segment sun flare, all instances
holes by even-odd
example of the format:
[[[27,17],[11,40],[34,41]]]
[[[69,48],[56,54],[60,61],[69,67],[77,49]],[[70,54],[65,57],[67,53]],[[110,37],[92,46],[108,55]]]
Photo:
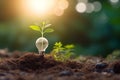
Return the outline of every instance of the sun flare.
[[[28,1],[27,2],[27,8],[32,12],[40,14],[44,14],[50,11],[54,6],[55,0],[30,0]]]
[[[32,17],[44,17],[52,15],[60,16],[63,15],[64,11],[64,10],[68,8],[69,4],[68,0],[20,0],[19,4],[19,8],[21,8],[17,10],[20,10],[18,12],[21,16]]]

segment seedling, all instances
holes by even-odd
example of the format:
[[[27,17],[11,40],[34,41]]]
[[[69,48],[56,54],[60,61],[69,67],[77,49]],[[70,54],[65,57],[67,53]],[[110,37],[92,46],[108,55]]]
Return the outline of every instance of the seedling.
[[[120,58],[120,50],[117,50],[113,51],[113,53],[108,55],[106,58],[108,61],[112,61],[116,60]]]
[[[41,25],[37,26],[39,25],[31,25],[30,28],[41,33],[41,37],[39,37],[36,41],[36,46],[39,52],[39,54],[43,55],[45,51],[48,46],[49,42],[48,44],[48,40],[44,37],[44,34],[49,33],[55,31],[51,28],[48,28],[52,25],[50,24],[45,23],[47,22],[42,22]]]
[[[64,61],[62,62],[69,60],[73,54],[74,53],[73,50],[75,46],[72,44],[70,44],[63,46],[64,45],[60,42],[56,42],[54,45],[53,50],[51,54],[52,54],[54,59],[58,61]]]

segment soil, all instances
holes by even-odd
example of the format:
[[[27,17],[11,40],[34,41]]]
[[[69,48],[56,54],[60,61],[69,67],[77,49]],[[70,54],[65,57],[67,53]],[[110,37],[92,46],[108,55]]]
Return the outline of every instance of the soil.
[[[104,58],[89,57],[84,61],[76,61],[70,60],[72,61],[61,62],[54,60],[51,56],[47,55],[44,55],[44,56],[34,53],[32,53],[28,52],[24,53],[17,51],[16,51],[12,53],[7,52],[3,51],[4,52],[0,51],[0,80],[120,80],[120,60],[109,62],[103,59]],[[99,59],[99,62],[95,62],[95,59]]]

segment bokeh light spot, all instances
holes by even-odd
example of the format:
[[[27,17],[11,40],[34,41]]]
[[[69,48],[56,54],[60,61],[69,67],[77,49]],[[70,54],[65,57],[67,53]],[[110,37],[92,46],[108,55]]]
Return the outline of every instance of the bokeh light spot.
[[[64,11],[64,10],[58,8],[58,9],[55,10],[54,13],[56,16],[60,16],[63,15]]]
[[[81,2],[79,2],[76,6],[76,10],[80,13],[84,13],[85,12],[87,8],[85,3]]]
[[[118,3],[120,1],[118,0],[110,0],[111,3]]]
[[[91,3],[87,3],[87,6],[86,13],[92,13],[94,10],[95,9],[93,4]]]
[[[59,8],[63,10],[67,8],[68,8],[69,4],[67,0],[60,0],[58,4]]]
[[[93,2],[94,7],[94,11],[97,12],[101,10],[102,8],[102,4],[98,1],[94,1],[96,2]]]

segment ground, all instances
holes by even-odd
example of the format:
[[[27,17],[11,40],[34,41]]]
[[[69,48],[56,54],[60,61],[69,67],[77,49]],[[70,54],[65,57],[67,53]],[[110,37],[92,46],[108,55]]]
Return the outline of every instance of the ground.
[[[70,60],[65,62],[55,61],[51,56],[47,55],[43,56],[35,53],[27,52],[21,53],[23,52],[16,51],[11,53],[6,51],[0,51],[0,80],[120,80],[120,61],[118,60],[110,62],[107,61],[102,58],[90,57],[87,60],[83,61],[78,61]],[[99,61],[100,62],[96,62],[95,59],[98,59]]]

